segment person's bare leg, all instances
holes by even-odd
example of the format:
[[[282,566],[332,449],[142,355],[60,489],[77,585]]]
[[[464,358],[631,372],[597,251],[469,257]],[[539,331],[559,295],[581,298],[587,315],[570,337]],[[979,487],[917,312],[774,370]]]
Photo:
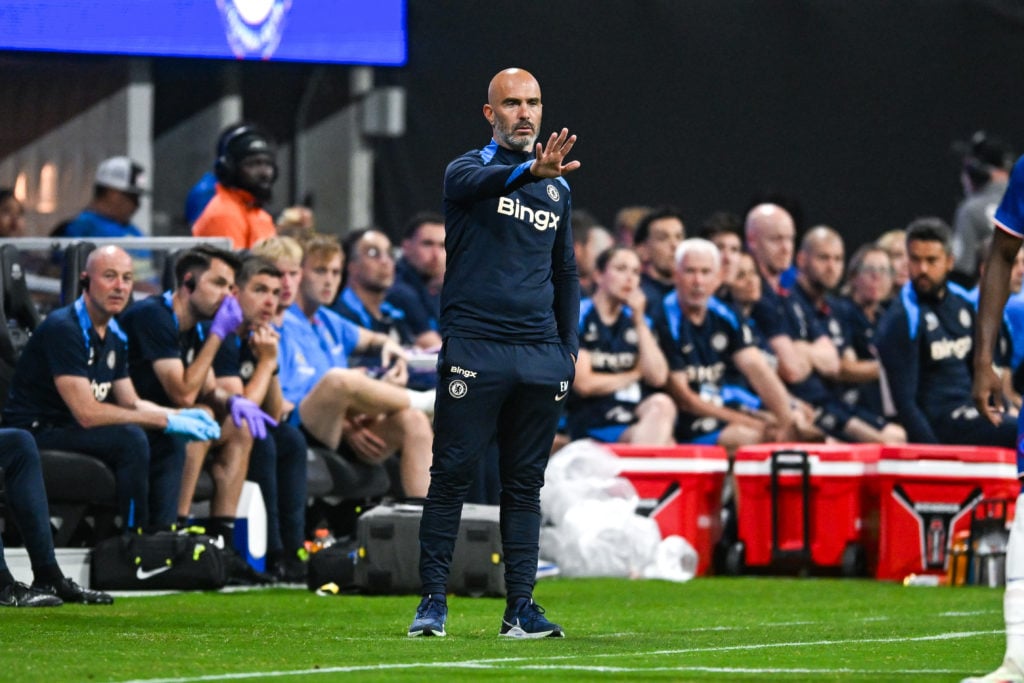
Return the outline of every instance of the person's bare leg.
[[[215,491],[211,503],[211,517],[235,517],[246,475],[253,442],[253,438],[246,427],[236,427],[231,420],[227,420],[222,427],[223,443],[215,454],[211,472],[215,482]]]
[[[386,417],[375,424],[371,429],[385,440],[391,449],[400,453],[400,472],[402,488],[406,496],[423,498],[427,495],[430,479],[430,468],[432,461],[433,432],[430,421],[422,411],[410,408]]]
[[[621,441],[634,444],[657,445],[661,446],[674,445],[675,441],[673,435],[677,411],[674,401],[667,394],[655,393],[645,399],[638,405],[636,410],[637,422],[624,432]]]
[[[407,390],[369,377],[359,370],[347,369],[332,369],[316,384],[299,405],[299,415],[305,429],[320,442],[332,449],[336,449],[340,443],[343,429],[342,419],[347,413],[392,414],[410,407],[410,400]]]
[[[213,442],[207,441],[192,441],[186,444],[186,455],[183,470],[178,505],[178,517],[186,518],[190,515],[191,506],[198,480],[207,454]]]
[[[861,443],[900,444],[906,443],[906,433],[900,425],[890,424],[880,430],[858,418],[852,417],[844,427],[842,436],[849,441]]]
[[[761,443],[763,441],[764,431],[745,424],[735,423],[729,423],[721,431],[718,441],[718,445],[723,447],[727,451],[730,461],[734,456],[736,451],[739,447]]]

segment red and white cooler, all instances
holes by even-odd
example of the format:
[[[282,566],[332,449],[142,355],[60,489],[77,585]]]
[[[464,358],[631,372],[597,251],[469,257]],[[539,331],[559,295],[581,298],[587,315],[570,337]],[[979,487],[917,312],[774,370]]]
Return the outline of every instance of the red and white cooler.
[[[710,570],[713,550],[721,535],[721,513],[722,491],[728,466],[728,458],[724,449],[718,446],[687,445],[659,447],[618,444],[608,444],[611,451],[620,457],[622,464],[621,475],[632,483],[641,498],[641,506],[651,510],[650,515],[658,524],[663,538],[673,535],[679,535],[686,539],[698,553],[698,575],[706,574]]]
[[[1019,492],[1015,452],[1009,448],[913,444],[901,446],[884,446],[879,449],[878,476],[881,512],[878,561],[876,575],[879,579],[902,580],[910,574],[945,574],[947,566],[947,550],[956,532],[969,531],[972,512],[982,499],[993,498],[1015,500]]]
[[[818,568],[838,568],[847,576],[867,575],[874,560],[878,526],[876,490],[874,483],[879,447],[872,445],[848,444],[776,443],[738,448],[734,465],[738,530],[738,542],[728,549],[724,569],[731,574],[739,574],[748,568],[791,571]]]

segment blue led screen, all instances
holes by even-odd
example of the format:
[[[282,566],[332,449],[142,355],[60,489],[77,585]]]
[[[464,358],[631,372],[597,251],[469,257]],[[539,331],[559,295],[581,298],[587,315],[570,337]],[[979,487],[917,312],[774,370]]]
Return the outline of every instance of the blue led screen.
[[[296,61],[402,66],[406,60],[405,0],[4,0],[0,5],[0,49],[155,56]]]

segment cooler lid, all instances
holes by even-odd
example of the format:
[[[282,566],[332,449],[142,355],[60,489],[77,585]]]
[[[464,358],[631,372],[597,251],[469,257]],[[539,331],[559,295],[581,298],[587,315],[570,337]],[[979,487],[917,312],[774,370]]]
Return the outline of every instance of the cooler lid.
[[[979,463],[991,463],[1016,464],[1016,455],[1013,449],[1007,448],[984,446],[943,445],[919,444],[907,444],[899,446],[880,446],[879,451],[879,456],[881,460],[915,461],[925,460],[930,461],[942,460],[958,462]]]
[[[629,458],[671,458],[680,459],[693,458],[719,460],[728,460],[727,452],[721,446],[685,444],[673,446],[654,446],[627,444],[604,444],[607,448],[620,457]]]
[[[874,444],[829,444],[807,443],[768,443],[749,446],[738,448],[735,457],[736,462],[769,461],[774,453],[779,452],[791,451],[795,453],[805,452],[817,462],[843,462],[872,463],[877,461],[879,456],[879,446]]]

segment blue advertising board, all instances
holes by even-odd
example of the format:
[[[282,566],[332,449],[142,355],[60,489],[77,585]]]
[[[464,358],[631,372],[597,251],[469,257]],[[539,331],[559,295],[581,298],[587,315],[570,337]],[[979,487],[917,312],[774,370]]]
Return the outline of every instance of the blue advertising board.
[[[406,63],[406,0],[4,0],[0,5],[0,50],[33,50],[80,53],[316,62],[397,66]]]

